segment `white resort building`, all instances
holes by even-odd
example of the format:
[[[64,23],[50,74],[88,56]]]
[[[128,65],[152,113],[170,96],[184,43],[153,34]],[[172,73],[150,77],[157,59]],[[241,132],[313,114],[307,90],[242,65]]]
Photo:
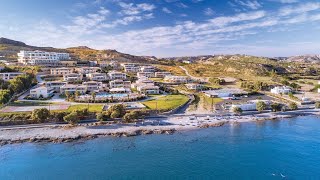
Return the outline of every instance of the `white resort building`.
[[[165,76],[164,80],[171,83],[187,83],[191,81],[190,77],[186,76]]]
[[[5,80],[3,81],[7,81],[11,80],[20,75],[22,75],[25,73],[17,72],[7,72],[5,73],[0,73],[0,79]]]
[[[86,76],[89,80],[94,81],[104,81],[108,80],[106,73],[89,73],[91,74],[87,74]]]
[[[67,74],[63,76],[64,81],[71,82],[82,81],[83,77],[83,75],[82,74],[72,73],[71,74]]]
[[[273,87],[275,88],[271,89],[271,93],[276,94],[287,94],[293,91],[292,90],[290,87],[284,86],[276,86],[278,87]]]
[[[30,97],[39,99],[40,98],[47,98],[53,96],[54,91],[53,88],[50,88],[42,86],[34,89],[32,89],[30,91]]]
[[[129,63],[125,63],[120,65],[124,68],[125,73],[126,72],[133,72],[131,73],[139,72],[140,68],[138,65],[139,64]]]
[[[98,67],[80,67],[82,68],[77,68],[77,71],[82,74],[86,74],[95,73],[99,71],[100,70],[102,69]]]
[[[129,81],[125,81],[118,79],[120,80],[114,80],[109,82],[109,85],[110,89],[115,88],[130,88],[131,86],[131,82]]]
[[[127,78],[125,73],[120,72],[116,71],[112,71],[108,73],[108,75],[110,80],[115,80],[119,79],[124,80]]]
[[[138,78],[143,78],[144,77],[151,78],[155,77],[155,73],[153,72],[138,72],[137,75]]]
[[[54,91],[59,92],[60,92],[60,87],[66,85],[67,83],[68,82],[56,81],[48,81],[50,82],[46,82],[45,84],[47,88],[52,88]]]
[[[60,75],[62,76],[64,75],[73,73],[73,68],[69,68],[63,67],[61,68],[51,68],[50,70],[50,74],[53,75],[58,75],[56,76]]]
[[[173,74],[169,72],[155,72],[155,77],[158,78],[164,78],[166,76],[170,76]]]
[[[69,53],[65,53],[51,52],[40,51],[36,50],[37,51],[21,51],[17,54],[18,56],[18,62],[23,64],[26,65],[37,65],[54,66],[58,65],[61,60],[70,60]]]
[[[153,66],[141,66],[140,69],[141,72],[155,72],[155,67]]]
[[[202,84],[195,83],[192,83],[184,85],[190,90],[192,90],[201,91],[204,87],[204,85]]]

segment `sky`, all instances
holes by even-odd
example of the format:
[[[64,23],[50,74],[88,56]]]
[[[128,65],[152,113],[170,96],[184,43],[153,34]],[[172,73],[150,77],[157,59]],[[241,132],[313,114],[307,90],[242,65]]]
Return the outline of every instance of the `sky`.
[[[308,54],[320,54],[320,0],[314,0],[22,0],[0,0],[0,36],[24,42],[30,45],[62,48],[78,46],[86,46],[97,49],[115,49],[121,52],[137,55],[147,55],[161,57],[227,54],[244,54],[273,57],[280,56],[288,56]]]

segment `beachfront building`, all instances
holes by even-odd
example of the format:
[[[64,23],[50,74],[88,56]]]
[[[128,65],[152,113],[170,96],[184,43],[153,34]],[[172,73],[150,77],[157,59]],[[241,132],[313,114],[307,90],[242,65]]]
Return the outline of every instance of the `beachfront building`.
[[[125,88],[122,87],[118,88],[113,88],[109,90],[109,92],[114,94],[118,93],[122,94],[120,93],[131,93],[131,90],[129,88]]]
[[[266,100],[253,100],[251,101],[246,102],[248,103],[238,104],[232,104],[231,109],[230,107],[230,111],[231,111],[235,108],[237,107],[242,109],[244,111],[253,111],[257,110],[257,103],[260,101],[264,102],[268,107],[271,103],[270,101]]]
[[[20,75],[22,75],[25,73],[17,72],[7,72],[5,73],[0,73],[0,79],[5,80],[3,81],[7,81],[11,80]]]
[[[63,94],[67,93],[72,94],[74,94],[76,91],[80,93],[81,94],[85,94],[87,90],[86,87],[87,86],[80,85],[70,84],[66,84],[60,87],[60,93]]]
[[[191,81],[190,77],[186,76],[165,76],[164,80],[167,82],[180,84],[181,83],[187,83]]]
[[[192,83],[184,85],[190,90],[192,90],[201,91],[204,87],[204,85],[202,84],[195,83]]]
[[[17,54],[18,56],[18,62],[24,65],[32,65],[51,66],[57,66],[61,60],[66,60],[70,59],[69,54],[70,53],[68,53],[48,52],[36,50],[37,51],[21,51]]]
[[[30,92],[30,97],[33,98],[40,99],[45,98],[52,97],[54,92],[53,88],[52,88],[41,86],[42,87],[38,87],[34,89],[31,89]]]
[[[65,85],[67,84],[67,82],[57,81],[48,81],[50,82],[46,82],[45,84],[47,88],[51,88],[56,92],[60,92],[60,88]]]
[[[97,67],[80,67],[82,68],[77,68],[77,71],[82,74],[86,74],[95,73],[101,70],[101,68]]]
[[[125,80],[127,78],[125,73],[124,73],[117,71],[112,71],[108,73],[109,79],[112,80],[120,80],[118,79],[122,80]]]
[[[278,87],[273,87],[275,88],[271,89],[271,93],[276,94],[287,94],[293,91],[292,90],[290,87],[286,86],[276,86]]]
[[[63,67],[61,68],[51,68],[50,70],[50,74],[53,75],[58,76],[62,76],[64,75],[73,73],[73,68],[69,68]]]
[[[72,73],[70,74],[65,74],[63,77],[64,81],[71,82],[73,82],[82,81],[83,77],[83,76],[82,74]]]
[[[155,77],[155,73],[153,72],[138,72],[137,75],[138,78],[143,78],[144,77],[151,78]]]
[[[141,66],[140,68],[140,72],[155,72],[155,67],[153,66]]]
[[[159,87],[154,85],[155,84],[139,84],[137,87],[137,91],[138,91],[143,94],[159,94],[160,92]]]
[[[170,76],[173,74],[169,72],[155,72],[155,77],[158,78],[164,78],[166,76]]]
[[[89,80],[94,81],[104,81],[108,80],[107,74],[105,73],[89,73],[91,74],[87,74],[86,76]]]
[[[86,91],[91,92],[97,92],[104,91],[105,89],[105,87],[103,83],[102,82],[90,81],[88,82],[83,82],[82,85],[86,87]]]
[[[123,67],[125,72],[129,72],[134,73],[139,72],[140,68],[138,65],[139,64],[131,63],[124,63],[120,65]]]
[[[131,87],[131,83],[130,81],[126,81],[118,79],[119,80],[113,80],[109,82],[109,86],[111,89],[114,88],[129,88]]]
[[[227,98],[235,96],[248,95],[248,92],[244,91],[240,89],[236,89],[226,88],[227,89],[222,89],[214,90],[204,91],[205,95],[209,97],[210,97]]]

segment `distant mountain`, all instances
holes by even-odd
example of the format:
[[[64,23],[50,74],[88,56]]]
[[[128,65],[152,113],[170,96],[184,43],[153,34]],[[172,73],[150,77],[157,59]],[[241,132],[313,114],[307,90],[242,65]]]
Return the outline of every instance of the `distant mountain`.
[[[50,47],[40,47],[28,45],[22,42],[9,39],[1,37],[0,40],[0,56],[5,56],[5,58],[9,60],[13,60],[13,61],[17,59],[17,53],[22,50],[40,50],[52,52],[65,52],[70,53],[72,59],[79,60],[91,60],[95,61],[112,60],[116,60],[122,62],[143,62],[156,61],[158,60],[154,57],[140,56],[136,56],[119,52],[115,50],[98,50],[90,48],[86,46],[70,47],[71,48],[62,49]]]
[[[286,59],[283,61],[292,62],[307,63],[320,63],[320,55],[304,55],[300,56],[293,56]]]

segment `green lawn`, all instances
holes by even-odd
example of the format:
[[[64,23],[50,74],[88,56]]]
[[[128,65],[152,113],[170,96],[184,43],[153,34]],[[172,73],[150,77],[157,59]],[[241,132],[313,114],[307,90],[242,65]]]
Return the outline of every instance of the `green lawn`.
[[[207,104],[216,104],[223,101],[223,99],[219,98],[211,98],[203,94],[202,95],[201,93],[200,98],[203,98],[206,105]]]
[[[11,103],[10,102],[10,106],[45,106],[50,104],[54,104],[50,102],[44,102],[28,101],[16,101]]]
[[[84,109],[85,109],[89,106],[86,104],[82,104],[80,105],[72,105],[65,111],[71,112],[75,110]],[[89,112],[101,112],[103,108],[103,105],[90,104],[89,107]]]
[[[167,96],[161,97],[155,100],[153,100],[142,102],[147,108],[153,110],[168,111],[173,109],[187,102],[189,99],[187,96],[183,95],[169,95]]]

